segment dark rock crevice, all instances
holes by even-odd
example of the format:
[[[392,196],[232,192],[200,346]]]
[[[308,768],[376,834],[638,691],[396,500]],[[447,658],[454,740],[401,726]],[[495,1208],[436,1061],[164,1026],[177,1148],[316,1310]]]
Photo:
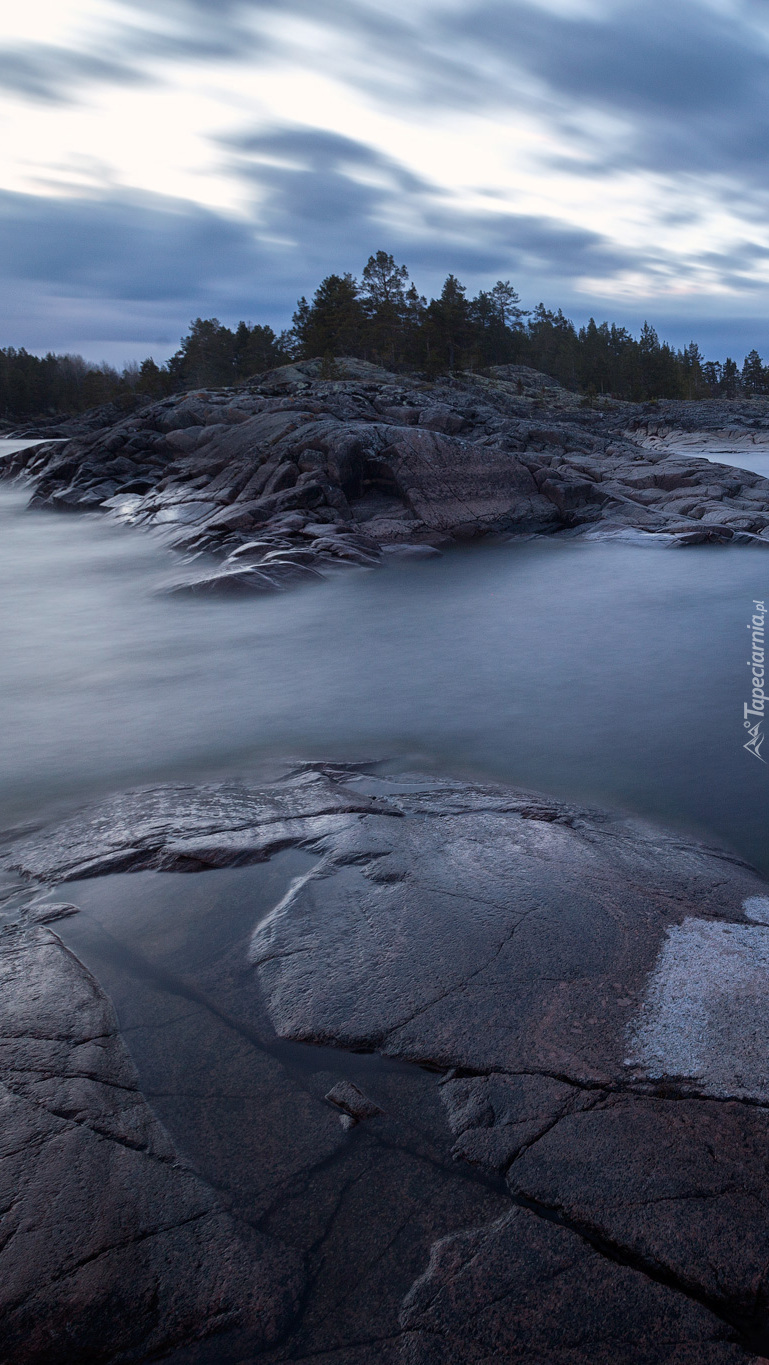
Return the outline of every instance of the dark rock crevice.
[[[626,1267],[641,1274],[650,1281],[670,1289],[683,1298],[706,1309],[735,1333],[736,1338],[747,1352],[760,1352],[762,1356],[769,1352],[769,1301],[756,1302],[749,1311],[734,1311],[718,1297],[704,1293],[696,1281],[684,1279],[670,1272],[665,1266],[638,1255],[631,1248],[607,1239],[598,1227],[572,1219],[558,1206],[545,1204],[511,1191],[511,1200],[515,1206],[525,1209],[547,1222],[566,1229],[574,1234],[599,1255],[611,1263]]]

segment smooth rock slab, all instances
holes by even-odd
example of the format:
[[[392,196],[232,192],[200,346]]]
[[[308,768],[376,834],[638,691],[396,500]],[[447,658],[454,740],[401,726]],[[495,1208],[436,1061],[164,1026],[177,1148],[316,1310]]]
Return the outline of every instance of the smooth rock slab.
[[[433,790],[392,795],[386,803],[405,817],[396,823],[382,813],[352,822],[324,845],[325,859],[258,925],[250,951],[275,1026],[280,1036],[352,1047],[370,1046],[410,1060],[477,1071],[536,1072],[586,1084],[626,1084],[627,1025],[644,994],[667,931],[695,911],[744,925],[743,899],[766,889],[754,872],[723,854],[640,825],[479,784],[437,784]]]
[[[315,859],[240,943],[230,1009],[262,1021],[265,1007],[280,1040],[381,1052],[447,1072],[439,1088],[458,1159],[473,1180],[491,1181],[495,1197],[527,1202],[496,1222],[436,1243],[429,1269],[405,1300],[399,1342],[382,1307],[380,1348],[415,1365],[504,1361],[605,1365],[730,1365],[769,1348],[769,1113],[758,1092],[761,1052],[769,1052],[769,975],[750,948],[767,934],[769,889],[754,872],[729,854],[642,824],[492,784],[412,777],[389,781],[350,766],[303,765],[260,785],[160,788],[119,797],[9,845],[8,865],[50,883],[137,867],[190,871],[260,861],[280,849],[302,847]],[[130,1120],[92,1097],[89,1108],[67,1091],[66,1101],[99,1118],[87,1141],[114,1142],[111,1129]],[[374,1334],[327,1341],[319,1319],[308,1325],[314,1350],[337,1350],[348,1365],[350,1340],[375,1351]],[[362,1257],[371,1245],[363,1177],[350,1184]],[[754,1102],[724,1101],[717,1087],[740,1068]],[[349,1132],[345,1140],[375,1143],[391,1121],[383,1114]],[[42,1101],[69,1076],[58,1054],[39,1083]],[[274,1228],[303,1222],[305,1205],[276,1212]],[[334,1172],[323,1166],[324,1199],[335,1206]],[[132,1133],[145,1121],[131,1091]],[[45,1121],[73,1122],[60,1105]],[[303,1358],[277,1348],[268,1360]],[[104,1179],[96,1166],[83,1179]]]

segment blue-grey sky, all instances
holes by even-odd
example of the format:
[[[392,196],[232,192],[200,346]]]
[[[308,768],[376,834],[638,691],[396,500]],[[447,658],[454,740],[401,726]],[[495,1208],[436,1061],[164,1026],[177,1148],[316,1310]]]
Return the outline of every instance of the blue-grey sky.
[[[194,315],[288,324],[296,299],[331,271],[360,270],[370,252],[382,247],[406,263],[423,293],[437,292],[451,270],[473,290],[510,277],[527,305],[561,306],[579,322],[592,313],[638,328],[646,317],[678,345],[696,336],[710,356],[740,355],[754,343],[769,358],[769,0],[321,0],[27,0],[4,13],[0,73],[0,267],[3,299],[0,344],[73,351],[118,363],[150,353],[165,359]]]

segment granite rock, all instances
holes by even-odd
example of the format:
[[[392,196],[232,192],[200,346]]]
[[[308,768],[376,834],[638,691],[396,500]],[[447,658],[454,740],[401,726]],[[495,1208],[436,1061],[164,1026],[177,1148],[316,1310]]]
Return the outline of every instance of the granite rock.
[[[0,1345],[6,1365],[69,1365],[73,1361],[139,1361],[227,1330],[240,1329],[265,1348],[280,1335],[294,1315],[303,1286],[302,1262],[286,1248],[231,1218],[212,1189],[178,1158],[171,1142],[138,1088],[136,1073],[120,1036],[114,1010],[94,979],[50,930],[30,927],[5,936],[0,951],[0,1029],[2,1132],[0,1163],[2,1234],[0,1241]]]
[[[769,913],[769,887],[730,853],[633,821],[498,785],[413,775],[390,780],[358,765],[300,764],[256,785],[160,788],[130,793],[8,842],[4,865],[43,885],[143,869],[184,871],[247,866],[289,849],[303,850],[304,868],[260,914],[224,976],[234,1068],[240,1039],[264,1039],[258,1106],[275,1130],[264,1172],[249,1177],[257,1244],[220,1210],[206,1183],[175,1160],[165,1135],[147,1109],[97,986],[33,915],[3,947],[0,960],[33,984],[24,1000],[12,992],[6,1082],[22,1123],[54,1124],[49,1141],[87,1143],[77,1186],[103,1188],[105,1237],[128,1197],[113,1164],[145,1162],[175,1181],[172,1207],[204,1209],[193,1227],[235,1239],[259,1265],[259,1309],[229,1270],[227,1312],[245,1319],[268,1365],[325,1355],[343,1365],[369,1357],[401,1365],[462,1365],[496,1360],[643,1365],[731,1365],[765,1358],[769,1349],[769,1245],[767,1225],[769,1090],[760,1059],[769,1051],[769,987],[761,963]],[[283,1343],[267,1344],[281,1313],[270,1298],[283,1244],[308,1248],[316,1289]],[[281,1078],[280,1049],[323,1045],[341,1059],[342,1075],[320,1068],[304,1101]],[[80,1031],[84,990],[99,1017],[81,1033],[47,1015],[43,963],[60,958]],[[441,1234],[434,1218],[421,1226],[431,1256],[386,1259],[404,1228],[418,1225],[427,1189],[433,1214],[456,1200],[454,1227]],[[185,1281],[182,1307],[163,1318],[183,1340],[203,1309],[197,1282]],[[92,1226],[72,1234],[62,1204],[53,1211],[50,1244],[91,1247]],[[8,1215],[27,1186],[13,1162],[33,1160],[28,1142],[9,1153]],[[107,1033],[115,1076],[107,1098],[90,1050]],[[367,1081],[350,1067],[356,1053],[378,1054],[393,1071]],[[136,1221],[143,1228],[169,1193],[145,1182]],[[8,1283],[27,1284],[35,1275],[10,1241]],[[161,1329],[138,1313],[136,1359]],[[206,1010],[208,994],[184,988],[195,1009]],[[50,1293],[51,1265],[41,1259],[42,1295]],[[351,1264],[367,1267],[350,1296]],[[343,1131],[335,1107],[349,1120],[375,1117]],[[279,1110],[304,1116],[281,1129]],[[29,1341],[31,1319],[20,1316],[18,1331]]]
[[[728,465],[729,452],[767,441],[767,413],[752,416],[722,403],[636,405],[611,403],[595,411],[546,376],[514,366],[496,367],[486,375],[462,374],[431,383],[352,360],[342,360],[328,379],[319,361],[297,362],[231,389],[170,397],[94,431],[88,424],[66,444],[38,444],[3,460],[3,472],[31,483],[32,505],[71,511],[103,511],[128,523],[156,527],[181,551],[226,556],[257,536],[310,539],[314,566],[322,574],[329,569],[328,548],[320,543],[328,524],[334,526],[340,563],[361,563],[354,537],[368,533],[368,564],[378,563],[385,545],[441,548],[482,537],[630,530],[677,545],[769,540],[769,480]],[[282,590],[289,581],[255,576],[238,580],[239,590]],[[728,459],[721,465],[698,455],[705,448]]]

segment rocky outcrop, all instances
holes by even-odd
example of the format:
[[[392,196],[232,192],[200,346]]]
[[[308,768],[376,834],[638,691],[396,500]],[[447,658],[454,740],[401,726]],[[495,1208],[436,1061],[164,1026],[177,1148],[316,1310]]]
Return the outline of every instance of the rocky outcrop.
[[[270,1056],[248,1062],[249,1085],[257,1090],[253,1209],[262,1242],[247,1251],[261,1267],[257,1308],[238,1274],[227,1273],[227,1310],[253,1333],[245,1358],[456,1365],[503,1360],[578,1365],[731,1365],[764,1358],[769,1345],[769,1253],[766,1149],[769,1142],[769,886],[730,854],[627,820],[495,785],[415,777],[390,780],[364,768],[304,764],[262,785],[160,788],[128,794],[8,843],[4,866],[39,886],[139,869],[190,873],[262,862],[288,849],[304,850],[305,867],[254,920],[250,937],[224,969],[174,987],[194,1009],[214,1008],[223,1023]],[[53,895],[31,890],[0,959],[22,951],[26,981],[44,980],[51,959],[74,981],[62,996],[96,1001],[71,1022],[48,1021],[40,991],[6,993],[13,1093],[73,1136],[175,1180],[172,1208],[204,1210],[194,1227],[237,1236],[191,1172],[175,1163],[142,1102],[99,989],[38,920]],[[80,1244],[67,1231],[91,1178],[100,1180],[107,1243],[116,1201],[143,1227],[161,1225],[156,1206],[171,1195],[151,1185],[134,1215],[133,1176],[123,1185],[88,1165],[47,1214],[52,1257],[26,1261],[25,1239],[6,1242],[6,1279],[41,1297],[43,1322],[58,1291],[55,1247]],[[274,1299],[275,1239],[307,1255],[310,1290],[281,1343],[267,1344],[291,1298]],[[270,1135],[278,1109],[290,1108],[297,1047],[321,1058],[301,1106],[302,1120]],[[122,1329],[139,1360],[158,1327],[123,1322],[119,1296],[112,1359]],[[88,1049],[98,1035],[116,1072],[107,1103]],[[196,1321],[206,1296],[194,1279],[184,1284],[184,1322]],[[27,1197],[26,1177],[9,1165],[7,1205]],[[382,1060],[364,1074],[351,1063],[362,1053]],[[103,1257],[104,1294],[119,1266]],[[166,1285],[179,1273],[176,1252],[165,1263]],[[90,1227],[74,1256],[90,1258]],[[141,1350],[129,1335],[145,1329]]]
[[[682,435],[700,434],[713,436],[725,432],[731,432],[745,440],[766,438],[769,433],[769,402],[766,397],[753,396],[729,400],[722,398],[698,400],[659,400],[641,405],[623,404],[612,405],[607,414],[612,426],[627,430],[633,436],[639,434],[642,438],[668,432],[676,432]]]
[[[434,553],[461,540],[584,530],[662,534],[681,544],[744,539],[769,543],[769,482],[758,475],[669,451],[657,432],[679,420],[673,412],[654,418],[616,403],[593,411],[546,377],[509,365],[432,384],[357,361],[343,361],[329,379],[319,362],[300,362],[262,376],[237,389],[197,392],[162,400],[111,425],[56,445],[47,444],[5,459],[5,474],[25,476],[33,485],[32,506],[81,511],[103,510],[124,521],[153,528],[188,555],[213,554],[220,559],[180,575],[180,592],[277,591],[349,565],[376,565],[387,548],[417,546]]]

